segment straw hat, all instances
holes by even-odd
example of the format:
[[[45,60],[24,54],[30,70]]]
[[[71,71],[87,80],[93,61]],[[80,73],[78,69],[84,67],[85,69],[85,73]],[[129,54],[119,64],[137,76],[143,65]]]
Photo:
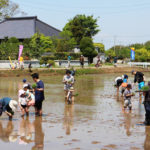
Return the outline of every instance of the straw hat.
[[[15,135],[10,135],[9,137],[9,141],[12,142],[16,142],[17,140],[17,136]]]
[[[17,101],[13,100],[10,100],[9,105],[9,106],[12,110],[14,113],[16,110],[18,105]]]

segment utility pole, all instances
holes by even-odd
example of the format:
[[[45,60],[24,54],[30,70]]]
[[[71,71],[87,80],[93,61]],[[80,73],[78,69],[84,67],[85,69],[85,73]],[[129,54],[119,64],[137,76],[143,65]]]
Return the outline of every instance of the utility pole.
[[[114,36],[114,51],[116,55],[116,48],[115,50],[116,40],[116,36]]]

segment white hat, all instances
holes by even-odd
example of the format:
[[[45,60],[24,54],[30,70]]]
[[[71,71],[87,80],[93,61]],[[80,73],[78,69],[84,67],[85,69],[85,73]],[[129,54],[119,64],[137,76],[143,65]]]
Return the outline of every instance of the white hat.
[[[17,136],[15,135],[10,135],[9,137],[9,141],[12,142],[16,142],[17,140]]]
[[[24,88],[28,87],[28,84],[24,84],[23,87]]]
[[[25,91],[21,89],[20,91],[19,89],[19,97],[25,93]]]
[[[10,100],[9,105],[9,107],[13,110],[11,111],[15,112],[18,105],[17,101],[13,100]]]

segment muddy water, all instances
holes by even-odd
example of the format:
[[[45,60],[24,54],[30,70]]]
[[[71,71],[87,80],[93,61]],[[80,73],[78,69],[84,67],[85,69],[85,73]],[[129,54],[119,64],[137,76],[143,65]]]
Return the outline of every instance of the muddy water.
[[[81,150],[126,150],[150,150],[150,127],[145,127],[137,124],[144,120],[144,109],[142,104],[140,104],[138,94],[132,99],[133,107],[132,113],[128,111],[124,112],[122,110],[122,98],[116,95],[116,91],[113,86],[113,82],[117,74],[103,74],[101,75],[92,75],[77,77],[76,76],[75,93],[80,94],[75,99],[75,105],[68,105],[64,103],[64,98],[63,85],[61,84],[62,78],[61,76],[41,77],[45,84],[45,92],[46,100],[44,101],[43,108],[44,114],[42,118],[38,117],[34,118],[34,109],[30,108],[30,114],[29,118],[21,119],[19,108],[16,113],[12,122],[8,121],[6,114],[0,117],[0,149],[9,150]],[[0,78],[0,89],[1,97],[6,96],[12,97],[13,99],[17,99],[17,91],[22,85],[20,77],[10,78],[4,77],[6,78]],[[26,77],[29,81],[33,83],[32,79],[30,77]]]

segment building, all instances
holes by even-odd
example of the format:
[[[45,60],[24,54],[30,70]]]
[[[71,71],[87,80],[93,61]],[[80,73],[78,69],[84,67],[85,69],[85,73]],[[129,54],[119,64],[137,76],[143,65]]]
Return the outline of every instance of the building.
[[[20,40],[26,39],[31,37],[32,36],[36,33],[38,32],[44,34],[46,36],[56,36],[58,37],[61,31],[45,23],[40,20],[35,16],[31,17],[22,17],[10,18],[3,20],[5,21],[0,22],[0,40],[2,40],[6,38],[6,37],[11,38],[11,37],[15,37]]]

